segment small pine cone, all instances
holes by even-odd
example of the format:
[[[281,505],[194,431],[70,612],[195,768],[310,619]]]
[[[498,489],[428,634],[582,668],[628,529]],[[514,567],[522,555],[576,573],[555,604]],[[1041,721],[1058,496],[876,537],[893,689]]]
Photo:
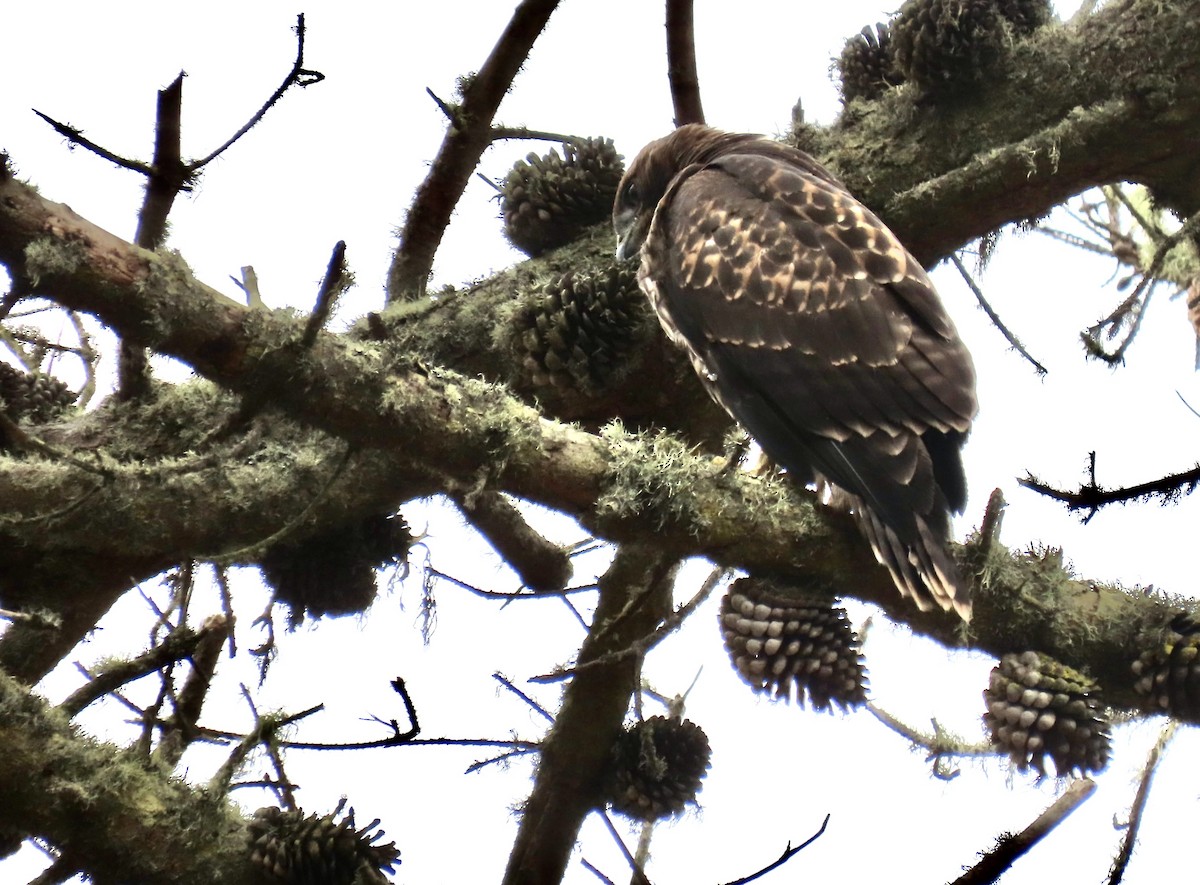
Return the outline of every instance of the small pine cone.
[[[532,258],[572,241],[586,228],[609,218],[619,182],[624,172],[622,157],[616,151],[611,139],[589,138],[564,145],[561,158],[556,149],[541,157],[531,152],[525,160],[516,163],[501,185],[500,200],[505,233],[513,246]]]
[[[867,679],[858,639],[849,622],[845,611],[829,597],[790,587],[783,587],[761,578],[743,577],[733,582],[722,600],[719,617],[726,649],[736,670],[756,692],[772,692],[775,698],[795,699],[803,707],[806,694],[814,710],[832,711],[833,705],[843,711],[865,702]]]
[[[1044,757],[1048,755],[1053,761],[1058,777],[1077,771],[1082,774],[1101,770],[1107,764],[1110,747],[1110,728],[1094,683],[1076,671],[1044,655],[1030,651],[1017,655],[1005,655],[993,670],[984,696],[986,707],[984,718],[994,746],[1007,751],[1019,770],[1035,769],[1045,776]]]
[[[248,824],[248,849],[262,882],[285,885],[389,885],[387,875],[399,861],[399,853],[394,843],[376,844],[384,834],[376,820],[360,830],[356,829],[353,808],[340,821],[336,819],[345,805],[344,798],[331,815],[306,815],[301,811],[284,811],[275,807],[260,808]]]
[[[653,821],[681,813],[689,802],[694,804],[710,762],[711,749],[704,731],[693,722],[677,717],[652,716],[629,727],[621,735],[614,746],[612,764],[606,787],[606,798],[615,811],[640,821]]]
[[[0,406],[12,420],[27,420],[33,423],[43,423],[54,419],[75,403],[77,394],[65,383],[51,376],[43,374],[28,374],[8,364],[0,362]]]
[[[404,562],[413,539],[402,516],[380,516],[369,518],[356,525],[308,538],[297,544],[278,544],[264,554],[259,563],[264,579],[274,588],[274,598],[290,606],[289,625],[295,628],[307,613],[313,617],[346,615],[364,611],[374,600],[376,593],[375,571],[386,565]]]
[[[1037,29],[1049,24],[1053,17],[1053,11],[1050,0],[996,0],[1001,15],[1011,24],[1014,36],[1021,37],[1027,36]]]
[[[891,26],[893,56],[898,73],[906,80],[915,84],[923,94],[945,96],[965,91],[984,78],[1002,53],[1006,39],[1003,18],[995,0],[907,0]]]
[[[1190,722],[1200,722],[1200,634],[1193,625],[1177,619],[1178,623],[1167,641],[1159,648],[1143,652],[1131,667],[1138,678],[1134,689],[1146,699],[1147,707]]]
[[[876,24],[873,28],[869,25],[848,41],[836,63],[842,86],[842,101],[847,104],[853,100],[859,98],[869,101],[879,98],[887,88],[897,86],[904,82],[903,75],[896,69],[892,55],[891,32],[887,24]]]
[[[536,386],[552,386],[594,395],[626,375],[635,365],[631,358],[640,343],[654,327],[649,318],[649,306],[636,281],[636,267],[626,262],[595,274],[568,272],[546,286],[541,293],[516,311],[511,325],[511,342],[526,376]]]

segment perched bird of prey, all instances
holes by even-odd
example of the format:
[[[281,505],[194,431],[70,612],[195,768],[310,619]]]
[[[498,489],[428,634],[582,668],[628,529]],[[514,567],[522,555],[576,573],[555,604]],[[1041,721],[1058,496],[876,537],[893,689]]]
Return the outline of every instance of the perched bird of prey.
[[[774,460],[803,483],[815,480],[840,488],[879,560],[889,570],[897,587],[924,611],[936,604],[970,619],[969,590],[948,551],[951,512],[962,512],[967,492],[960,451],[976,409],[973,363],[922,267],[889,229],[830,173],[804,152],[764,138],[689,124],[644,147],[624,175],[613,207],[619,259],[642,253],[638,279],[669,337],[685,350],[710,393]]]

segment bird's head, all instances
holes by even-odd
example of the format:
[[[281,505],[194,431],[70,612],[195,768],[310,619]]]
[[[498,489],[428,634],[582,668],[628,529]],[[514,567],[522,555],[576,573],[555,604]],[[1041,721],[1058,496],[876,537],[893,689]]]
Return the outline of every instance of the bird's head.
[[[613,209],[613,223],[618,238],[616,256],[619,262],[636,257],[647,236],[657,206],[678,169],[671,161],[671,154],[663,145],[671,136],[650,143],[642,149],[626,171],[619,185]]]
[[[647,237],[658,205],[677,175],[694,164],[702,164],[714,159],[726,148],[736,144],[759,140],[759,136],[728,133],[699,124],[688,124],[646,145],[637,155],[625,173],[619,185],[613,211],[613,221],[618,240],[617,257],[619,261],[636,257]]]

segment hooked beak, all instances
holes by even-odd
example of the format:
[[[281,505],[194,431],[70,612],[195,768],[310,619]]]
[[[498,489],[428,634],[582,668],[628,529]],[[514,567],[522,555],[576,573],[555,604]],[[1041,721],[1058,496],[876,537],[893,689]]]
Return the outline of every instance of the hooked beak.
[[[616,257],[619,262],[633,259],[637,257],[648,233],[649,219],[640,217],[632,210],[627,210],[614,217],[614,225],[618,240],[616,252]]]

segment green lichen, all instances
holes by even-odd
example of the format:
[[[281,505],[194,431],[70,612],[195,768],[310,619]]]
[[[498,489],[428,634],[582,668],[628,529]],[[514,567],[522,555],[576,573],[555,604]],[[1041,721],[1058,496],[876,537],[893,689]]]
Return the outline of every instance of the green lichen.
[[[25,260],[24,271],[34,286],[38,286],[46,278],[72,275],[87,264],[88,259],[86,249],[82,243],[75,241],[64,241],[48,237],[34,240],[27,245],[24,251]]]
[[[609,443],[610,473],[603,492],[595,504],[598,514],[622,517],[652,514],[659,527],[669,521],[686,524],[695,535],[701,533],[710,524],[710,517],[700,508],[693,490],[711,480],[720,465],[696,455],[694,450],[669,434],[658,432],[630,432],[618,421],[603,428],[600,435]]]

